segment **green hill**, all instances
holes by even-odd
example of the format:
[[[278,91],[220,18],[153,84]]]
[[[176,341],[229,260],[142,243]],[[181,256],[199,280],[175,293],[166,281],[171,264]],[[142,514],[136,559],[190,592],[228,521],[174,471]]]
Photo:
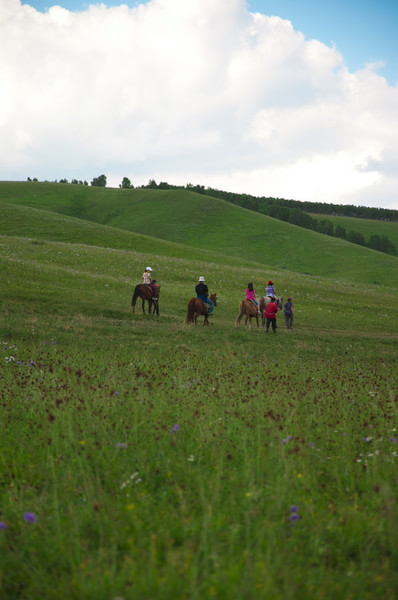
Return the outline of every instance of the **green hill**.
[[[0,188],[0,211],[10,211],[10,205],[29,207],[52,212],[126,231],[147,235],[161,240],[191,246],[193,252],[209,251],[226,255],[238,260],[255,262],[267,269],[288,270],[303,274],[331,277],[344,280],[398,287],[398,259],[334,238],[303,229],[239,207],[224,201],[182,190],[152,190],[146,189],[122,190],[47,183],[1,183]],[[1,232],[20,236],[19,223],[12,229],[3,217]],[[40,235],[48,239],[58,239],[49,227],[47,232],[43,229]],[[108,236],[113,234],[107,229]]]
[[[385,221],[369,219],[351,217],[332,215],[324,215],[312,213],[309,213],[311,217],[319,221],[326,220],[331,222],[335,227],[339,226],[345,229],[347,233],[351,230],[363,234],[367,241],[373,233],[380,236],[387,236],[398,249],[398,221]]]
[[[300,598],[395,598],[397,587],[397,457],[396,446],[398,289],[369,285],[366,263],[372,262],[378,276],[388,279],[387,265],[398,264],[389,257],[290,226],[192,194],[164,194],[137,191],[82,189],[76,185],[0,185],[0,338],[3,353],[0,362],[0,597],[20,600],[140,598],[209,600],[215,598],[275,599]],[[238,307],[248,281],[254,281],[259,296],[267,275],[278,281],[277,292],[294,297],[294,329],[287,330],[279,313],[277,334],[235,328]],[[211,291],[217,293],[218,303],[208,328],[186,326],[185,317],[198,275],[205,275]],[[131,311],[131,292],[149,262],[161,284],[159,317]],[[302,274],[273,266],[288,254],[292,265],[299,256],[312,271],[329,268],[335,257],[346,254],[351,270],[363,283]],[[339,277],[350,276],[340,264]],[[258,262],[245,262],[242,257],[257,257]]]

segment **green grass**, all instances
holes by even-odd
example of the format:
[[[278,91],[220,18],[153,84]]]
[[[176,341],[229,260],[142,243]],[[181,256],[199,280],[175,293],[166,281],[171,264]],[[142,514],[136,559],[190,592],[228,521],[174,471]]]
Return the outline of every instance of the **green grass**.
[[[8,599],[178,599],[243,598],[248,599],[395,598],[398,590],[397,509],[397,384],[398,290],[353,282],[344,284],[330,277],[307,276],[266,264],[241,264],[223,255],[187,252],[187,247],[151,238],[147,247],[147,237],[58,215],[49,229],[49,212],[18,207],[11,235],[0,236],[0,467],[0,520],[9,527],[0,530],[0,597]],[[282,314],[278,316],[278,334],[234,328],[240,300],[249,279],[260,289],[268,276],[278,281],[278,292],[294,297],[295,329],[284,330]],[[209,328],[185,326],[186,306],[203,266],[210,288],[220,298]],[[160,318],[131,312],[130,298],[148,261],[161,284]],[[22,516],[31,511],[37,520],[31,525]],[[59,235],[63,241],[49,241],[48,235]]]
[[[367,241],[374,234],[381,236],[387,236],[394,245],[398,248],[398,222],[394,221],[379,221],[375,220],[341,216],[329,215],[324,215],[309,213],[311,217],[319,221],[325,219],[333,223],[334,226],[340,226],[344,228],[347,233],[351,230],[363,234]]]
[[[391,256],[297,227],[233,205],[223,201],[186,191],[134,190],[105,189],[72,185],[31,183],[1,183],[0,188],[0,210],[10,210],[10,205],[25,206],[57,213],[117,228],[115,231],[125,230],[188,246],[198,255],[197,251],[210,251],[229,256],[236,260],[255,262],[265,268],[293,271],[304,274],[328,276],[332,278],[386,286],[398,287],[398,258]],[[19,224],[13,229],[8,227],[7,220],[3,218],[1,233],[19,235]],[[40,234],[48,239],[54,239],[49,231]]]

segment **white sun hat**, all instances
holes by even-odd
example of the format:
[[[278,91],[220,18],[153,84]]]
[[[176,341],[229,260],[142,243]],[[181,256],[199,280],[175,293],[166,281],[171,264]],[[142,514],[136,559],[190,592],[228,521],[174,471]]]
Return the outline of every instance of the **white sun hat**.
[[[146,269],[146,271],[152,271],[152,268],[148,266]]]
[[[205,280],[206,279],[202,276],[200,277],[199,278],[199,282],[204,282]]]

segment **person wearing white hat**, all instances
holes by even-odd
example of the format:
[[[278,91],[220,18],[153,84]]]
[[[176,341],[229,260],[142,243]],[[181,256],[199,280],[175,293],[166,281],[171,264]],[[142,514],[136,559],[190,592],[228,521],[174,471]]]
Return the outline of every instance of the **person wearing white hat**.
[[[152,281],[151,272],[152,272],[152,268],[148,266],[142,276],[142,277],[144,284],[150,285]]]
[[[197,298],[201,299],[203,302],[209,305],[209,310],[208,314],[210,315],[213,311],[214,306],[213,302],[208,298],[209,294],[208,287],[205,282],[205,278],[202,276],[200,277],[199,278],[198,283],[195,288],[196,294],[197,294]]]

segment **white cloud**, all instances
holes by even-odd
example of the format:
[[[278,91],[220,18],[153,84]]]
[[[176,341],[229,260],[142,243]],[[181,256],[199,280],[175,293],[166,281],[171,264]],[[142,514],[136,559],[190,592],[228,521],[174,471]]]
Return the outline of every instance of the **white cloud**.
[[[65,177],[89,180],[103,172],[108,175],[108,184],[116,185],[127,175],[137,186],[153,178],[181,184],[190,182],[258,195],[398,207],[397,176],[393,168],[398,154],[398,87],[390,87],[374,65],[350,74],[336,49],[306,38],[284,19],[249,13],[243,0],[154,0],[131,9],[124,5],[107,9],[103,4],[89,6],[84,12],[73,13],[56,6],[43,14],[17,0],[1,0],[0,9],[0,179],[24,179],[28,176],[50,179]]]

